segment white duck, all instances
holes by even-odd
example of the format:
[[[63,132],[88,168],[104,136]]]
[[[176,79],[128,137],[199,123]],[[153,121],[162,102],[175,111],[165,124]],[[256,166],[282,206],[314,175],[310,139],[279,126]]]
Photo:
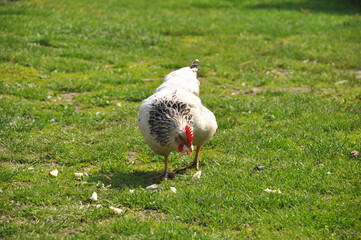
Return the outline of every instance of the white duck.
[[[183,170],[190,167],[196,167],[197,171],[199,170],[200,153],[202,146],[215,134],[217,127],[217,123],[214,114],[202,105],[199,95],[199,82],[197,78],[197,72],[199,68],[199,61],[196,59],[191,65],[172,72],[165,76],[163,83],[156,89],[153,95],[143,101],[140,107],[138,118],[138,124],[146,142],[156,154],[164,156],[165,160],[165,168],[163,174],[157,177],[162,177],[167,178],[169,172],[168,167],[168,157],[171,152],[178,149],[179,152],[186,152],[190,155],[193,149],[193,145],[197,146],[196,155],[193,163],[179,170]]]

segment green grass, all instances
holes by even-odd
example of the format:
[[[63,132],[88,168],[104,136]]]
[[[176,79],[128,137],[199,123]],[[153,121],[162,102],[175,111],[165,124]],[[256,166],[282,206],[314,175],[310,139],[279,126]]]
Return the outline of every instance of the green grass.
[[[0,0],[0,238],[9,239],[233,239],[241,238],[274,239],[361,239],[361,157],[349,157],[352,150],[361,151],[361,4],[357,1],[323,0],[317,1],[303,0],[212,1],[208,0],[148,1],[21,0],[17,1]],[[197,57],[200,61],[201,100],[215,114],[220,128],[201,152],[201,179],[197,182],[191,180],[195,170],[191,170],[170,180],[159,182],[148,180],[164,169],[163,160],[149,149],[137,127],[136,118],[141,100],[151,95],[167,72],[190,64]],[[170,158],[171,170],[193,161],[190,157],[180,157],[174,152]],[[123,209],[123,215],[115,215],[109,209],[109,205]],[[160,191],[150,191],[143,188],[157,182]],[[58,177],[52,179],[47,172],[56,168],[60,171]],[[265,188],[282,190],[282,194],[267,194]],[[75,179],[74,172],[89,173],[81,180]],[[90,197],[95,190],[98,194],[99,202],[91,202]],[[112,178],[110,183],[103,180],[103,173]],[[262,171],[253,170],[258,164],[264,166]],[[170,186],[178,189],[175,194],[170,191]]]

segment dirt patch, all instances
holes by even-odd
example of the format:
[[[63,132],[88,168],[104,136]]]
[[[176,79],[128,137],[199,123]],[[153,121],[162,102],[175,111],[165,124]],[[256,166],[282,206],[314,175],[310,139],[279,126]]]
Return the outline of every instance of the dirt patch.
[[[242,90],[232,90],[231,94],[232,96],[239,95],[249,96],[250,95],[258,95],[256,94],[260,92],[260,89],[258,88],[252,88],[254,89]]]
[[[7,161],[2,161],[1,163],[8,166],[12,165],[16,165],[16,163],[15,162]]]
[[[64,124],[62,127],[65,129],[66,129],[70,130],[74,128],[74,126],[72,126]]]
[[[288,92],[295,93],[308,93],[312,91],[311,88],[308,88],[300,87],[298,88],[294,88],[288,89]]]
[[[73,101],[76,96],[80,95],[80,93],[74,92],[67,92],[69,93],[59,94],[59,95],[61,99],[62,100],[67,102],[71,104],[73,104]]]
[[[247,96],[252,95],[256,95],[260,93],[264,93],[269,92],[273,93],[277,92],[281,92],[300,93],[309,93],[313,90],[311,88],[307,88],[303,87],[295,88],[284,88],[266,89],[256,88],[244,90],[232,90],[231,94],[232,96],[237,95],[242,95]]]
[[[76,226],[78,227],[73,227],[63,228],[59,233],[59,235],[64,236],[74,236],[75,233],[82,232],[86,229],[84,226]]]
[[[0,220],[3,222],[7,222],[7,223],[11,221],[13,221],[14,218],[11,216],[1,212],[0,215]]]
[[[157,81],[160,79],[141,79],[142,82],[148,82]]]
[[[49,163],[44,163],[45,166],[50,167],[55,167],[56,165],[56,163],[52,162],[47,162]]]
[[[155,210],[144,209],[140,210],[135,210],[129,209],[129,212],[131,212],[133,216],[138,216],[142,219],[140,220],[147,220],[151,218],[154,219],[164,220],[168,217],[167,216],[165,213]]]
[[[86,172],[90,171],[92,168],[92,166],[85,166],[87,167],[83,167],[82,166],[81,171]]]
[[[134,162],[137,156],[137,152],[133,151],[132,151],[128,153],[128,161],[126,162]]]
[[[61,100],[66,102],[72,105],[73,105],[74,109],[78,112],[80,111],[80,108],[78,104],[75,104],[74,106],[74,98],[82,93],[72,92],[67,92],[69,93],[59,94],[59,96],[61,99]]]

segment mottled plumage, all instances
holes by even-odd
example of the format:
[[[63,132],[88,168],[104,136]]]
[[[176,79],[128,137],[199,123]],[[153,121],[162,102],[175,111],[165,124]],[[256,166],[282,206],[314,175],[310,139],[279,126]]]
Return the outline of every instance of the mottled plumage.
[[[150,133],[155,140],[162,146],[170,146],[172,142],[171,135],[172,131],[177,128],[180,124],[180,119],[182,119],[182,122],[186,121],[188,126],[193,126],[192,118],[192,114],[190,114],[190,110],[189,106],[185,103],[180,101],[176,98],[176,90],[170,99],[164,98],[156,99],[151,105],[151,109],[149,113],[149,118],[148,122],[150,127]]]

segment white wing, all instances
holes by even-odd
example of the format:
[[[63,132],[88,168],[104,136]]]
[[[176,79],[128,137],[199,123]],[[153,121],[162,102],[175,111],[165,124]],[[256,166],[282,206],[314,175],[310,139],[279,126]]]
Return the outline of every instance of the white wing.
[[[198,69],[196,68],[185,67],[178,70],[172,72],[165,76],[163,83],[155,90],[155,93],[165,89],[181,89],[193,94],[197,96],[199,96],[199,86],[200,84],[197,78],[197,73]]]

